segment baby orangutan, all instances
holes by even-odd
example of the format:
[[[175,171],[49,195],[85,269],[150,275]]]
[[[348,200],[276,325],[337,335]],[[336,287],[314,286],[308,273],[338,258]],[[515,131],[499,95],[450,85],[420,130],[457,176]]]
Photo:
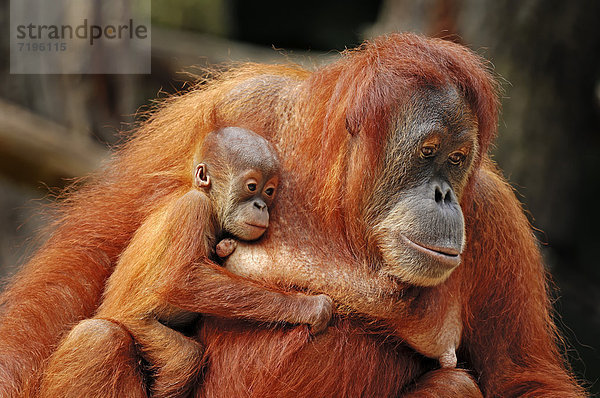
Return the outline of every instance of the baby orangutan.
[[[53,385],[42,385],[42,396],[78,396],[77,379],[90,380],[87,374],[94,374],[93,379],[99,380],[98,396],[116,396],[119,385],[132,385],[119,381],[139,377],[140,390],[152,397],[173,397],[187,394],[194,382],[205,347],[180,332],[193,328],[200,314],[249,319],[266,322],[286,322],[296,324],[310,324],[312,333],[318,333],[326,328],[332,314],[332,301],[325,295],[314,296],[265,289],[254,282],[231,273],[214,262],[216,249],[222,255],[231,251],[227,246],[230,238],[246,241],[256,240],[263,235],[269,225],[269,210],[273,202],[278,184],[279,166],[275,152],[265,139],[255,133],[241,128],[229,127],[208,134],[194,160],[193,176],[189,187],[150,215],[137,231],[122,254],[107,284],[102,302],[94,318],[79,323],[63,341],[51,359],[47,374],[53,375]],[[111,334],[122,340],[125,333],[130,333],[141,360],[138,364],[124,363],[121,369],[103,369],[101,363],[95,363],[95,353],[104,349],[103,343]],[[184,297],[174,297],[169,286],[186,286]],[[56,379],[65,379],[65,386],[56,386]],[[227,238],[223,244],[216,245],[223,238]],[[127,358],[130,353],[124,352],[122,357]]]

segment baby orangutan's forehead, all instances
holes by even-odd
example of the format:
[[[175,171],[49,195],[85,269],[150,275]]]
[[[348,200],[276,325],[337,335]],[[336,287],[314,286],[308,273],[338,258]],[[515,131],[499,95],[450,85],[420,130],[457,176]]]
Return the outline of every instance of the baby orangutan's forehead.
[[[238,169],[249,168],[259,169],[265,172],[272,169],[276,169],[278,165],[277,157],[270,147],[265,145],[255,145],[258,143],[251,141],[230,142],[218,149],[219,155],[226,159],[230,165],[235,165]]]
[[[237,171],[248,169],[254,169],[259,170],[268,175],[277,172],[279,165],[276,153],[268,141],[261,136],[252,131],[237,127],[228,127],[209,133],[206,137],[203,144],[199,160],[211,163],[214,165],[222,164]]]

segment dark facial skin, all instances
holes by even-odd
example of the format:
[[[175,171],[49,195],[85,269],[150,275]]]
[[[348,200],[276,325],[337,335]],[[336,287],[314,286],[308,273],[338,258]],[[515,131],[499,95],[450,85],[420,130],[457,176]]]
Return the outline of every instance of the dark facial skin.
[[[203,160],[195,166],[195,184],[208,193],[214,206],[216,219],[220,230],[217,234],[218,237],[227,234],[242,240],[254,240],[260,238],[269,226],[269,210],[272,205],[278,185],[279,166],[276,155],[266,140],[253,132],[239,128],[229,127],[209,134],[204,142],[203,151],[198,157]]]
[[[460,263],[465,240],[464,219],[459,203],[477,150],[476,121],[463,100],[455,90],[450,88],[436,89],[431,88],[412,97],[400,110],[400,118],[395,129],[396,133],[385,150],[385,168],[380,174],[374,190],[371,203],[378,204],[367,210],[368,225],[374,225],[374,238],[383,259],[383,271],[406,282],[417,285],[430,286],[443,282]],[[376,213],[371,209],[380,209]]]

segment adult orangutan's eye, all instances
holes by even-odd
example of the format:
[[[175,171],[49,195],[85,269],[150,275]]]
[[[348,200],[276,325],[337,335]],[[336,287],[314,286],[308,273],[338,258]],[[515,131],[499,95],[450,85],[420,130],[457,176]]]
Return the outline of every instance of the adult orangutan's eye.
[[[437,146],[428,144],[429,145],[424,145],[421,149],[421,157],[425,158],[429,158],[434,156],[437,150]]]
[[[467,155],[462,152],[458,151],[451,153],[448,158],[451,164],[458,165],[460,164],[465,160],[466,156]]]

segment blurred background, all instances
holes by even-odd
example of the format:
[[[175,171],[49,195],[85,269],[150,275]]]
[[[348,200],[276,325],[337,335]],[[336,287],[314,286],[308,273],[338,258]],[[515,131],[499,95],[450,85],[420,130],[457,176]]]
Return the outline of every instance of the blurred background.
[[[0,278],[7,279],[36,247],[38,230],[45,221],[40,214],[50,197],[73,179],[93,171],[108,155],[108,148],[122,140],[121,131],[130,129],[137,111],[151,104],[153,100],[182,90],[190,78],[184,71],[201,71],[195,68],[234,61],[298,62],[308,67],[327,63],[339,56],[339,51],[358,45],[365,39],[392,31],[414,31],[463,43],[492,62],[504,88],[498,140],[492,154],[521,199],[539,238],[546,263],[556,282],[555,301],[557,321],[568,341],[570,361],[579,377],[586,380],[593,393],[600,393],[600,177],[600,33],[598,29],[600,1],[524,0],[519,2],[491,0],[274,1],[212,0],[152,0],[152,75],[9,75],[9,1],[0,0],[0,146]]]

